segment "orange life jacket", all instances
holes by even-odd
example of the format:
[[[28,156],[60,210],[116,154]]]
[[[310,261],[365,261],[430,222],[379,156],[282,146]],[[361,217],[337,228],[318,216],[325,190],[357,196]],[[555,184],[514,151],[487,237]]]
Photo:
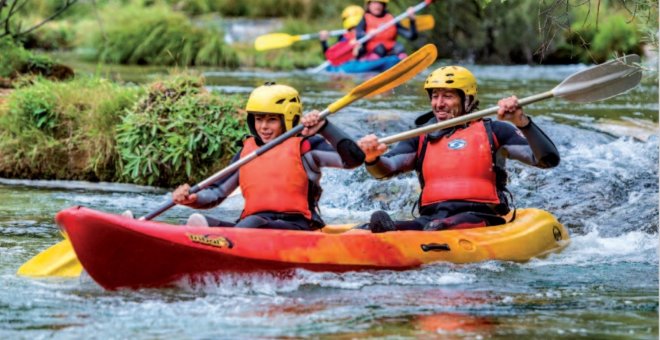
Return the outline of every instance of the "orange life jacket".
[[[367,54],[372,52],[379,44],[383,44],[387,51],[390,51],[396,43],[397,31],[396,25],[393,25],[367,41],[366,50]],[[369,13],[365,13],[364,17],[366,25],[365,30],[367,34],[371,31],[376,29],[380,26],[394,19],[391,13],[387,13],[381,17],[377,17]]]
[[[246,164],[239,169],[239,184],[245,200],[245,206],[241,218],[260,212],[272,212],[301,214],[308,219],[313,218],[308,203],[308,177],[303,165],[301,146],[304,140],[300,137],[292,137]],[[244,143],[241,153],[242,158],[258,148],[254,137],[250,137]]]
[[[452,200],[459,200],[475,202],[499,204],[500,200],[498,196],[493,155],[494,146],[489,137],[483,120],[469,124],[466,128],[458,129],[452,134],[433,141],[424,136],[420,137],[418,152],[418,158],[421,158],[421,169],[420,180],[422,184],[421,206]]]

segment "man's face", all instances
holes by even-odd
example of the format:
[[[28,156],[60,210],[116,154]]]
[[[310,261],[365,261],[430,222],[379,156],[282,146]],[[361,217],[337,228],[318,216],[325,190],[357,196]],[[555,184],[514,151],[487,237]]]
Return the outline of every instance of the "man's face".
[[[257,133],[263,142],[266,143],[278,137],[283,133],[283,128],[281,120],[281,115],[275,114],[267,114],[265,115],[254,115],[255,121],[255,129]]]
[[[370,1],[368,4],[368,11],[372,14],[376,16],[380,16],[383,13],[385,5],[383,3],[375,1]]]
[[[432,90],[431,97],[431,104],[434,115],[438,121],[442,121],[460,116],[463,112],[463,104],[460,96],[458,90],[454,89],[438,88]]]

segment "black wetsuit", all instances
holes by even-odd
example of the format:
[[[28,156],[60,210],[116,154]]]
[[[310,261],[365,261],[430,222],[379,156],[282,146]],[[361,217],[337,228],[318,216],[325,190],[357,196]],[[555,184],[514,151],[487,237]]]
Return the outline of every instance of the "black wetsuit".
[[[322,167],[328,167],[350,169],[360,166],[364,160],[364,154],[350,137],[338,128],[326,120],[326,124],[318,133],[322,136],[315,135],[307,138],[311,149],[302,155],[302,163],[308,178],[309,187],[308,194],[309,209],[312,213],[311,221],[301,215],[271,212],[261,212],[247,216],[236,223],[219,220],[209,216],[205,216],[209,226],[230,226],[250,228],[258,228],[304,230],[313,230],[322,227],[324,223],[318,213],[317,204],[321,194],[320,180]],[[198,209],[207,209],[217,206],[229,196],[239,185],[239,172],[237,171],[224,179],[199,192],[197,200],[191,207]],[[232,158],[232,163],[240,159],[241,150]],[[257,145],[263,145],[258,138]]]
[[[505,159],[514,159],[539,168],[550,168],[558,165],[560,159],[559,154],[554,144],[530,118],[530,124],[525,127],[519,129],[509,123],[498,121],[488,122],[499,146],[495,151],[494,158],[498,180],[497,187],[501,204],[490,204],[457,200],[440,202],[419,207],[420,216],[413,221],[395,221],[396,230],[438,230],[452,228],[466,228],[471,227],[502,224],[506,222],[501,216],[509,212],[510,208],[510,203],[507,197],[505,163]],[[395,176],[401,173],[421,169],[417,155],[420,138],[415,137],[399,143],[389,152],[372,162],[366,163],[366,169],[374,178],[383,179]],[[453,129],[461,129],[462,125],[428,134],[425,138],[431,141],[451,134]]]

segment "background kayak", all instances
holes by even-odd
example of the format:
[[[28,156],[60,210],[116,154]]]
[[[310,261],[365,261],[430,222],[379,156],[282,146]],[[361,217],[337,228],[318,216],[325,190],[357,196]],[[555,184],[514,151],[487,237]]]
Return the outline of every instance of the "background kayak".
[[[327,72],[340,73],[358,73],[381,72],[386,70],[398,63],[401,59],[396,56],[387,56],[382,58],[373,60],[352,60],[342,64],[338,66],[329,65],[326,69]]]

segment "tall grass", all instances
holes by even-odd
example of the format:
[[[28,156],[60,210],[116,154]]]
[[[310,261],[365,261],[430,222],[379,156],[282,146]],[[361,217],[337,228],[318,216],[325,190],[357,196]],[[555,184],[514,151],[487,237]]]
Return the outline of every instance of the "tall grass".
[[[118,177],[115,171],[117,158],[114,126],[119,122],[124,110],[132,104],[141,90],[133,87],[123,87],[105,80],[94,78],[80,78],[67,82],[53,82],[40,78],[33,84],[15,90],[7,99],[5,111],[0,113],[0,176],[16,178],[101,180],[114,180]]]
[[[106,9],[104,20],[106,24],[105,33],[98,30],[92,39],[90,47],[97,51],[96,58],[101,61],[120,64],[157,65],[175,65],[182,66],[203,65],[229,67],[238,67],[238,59],[235,52],[221,40],[222,33],[214,30],[194,27],[183,13],[172,11],[169,7],[161,6],[142,7],[134,5],[123,7],[114,7],[110,4]]]
[[[33,53],[26,50],[21,46],[17,45],[14,41],[7,37],[3,38],[0,38],[0,77],[8,77],[12,75],[24,65]]]

